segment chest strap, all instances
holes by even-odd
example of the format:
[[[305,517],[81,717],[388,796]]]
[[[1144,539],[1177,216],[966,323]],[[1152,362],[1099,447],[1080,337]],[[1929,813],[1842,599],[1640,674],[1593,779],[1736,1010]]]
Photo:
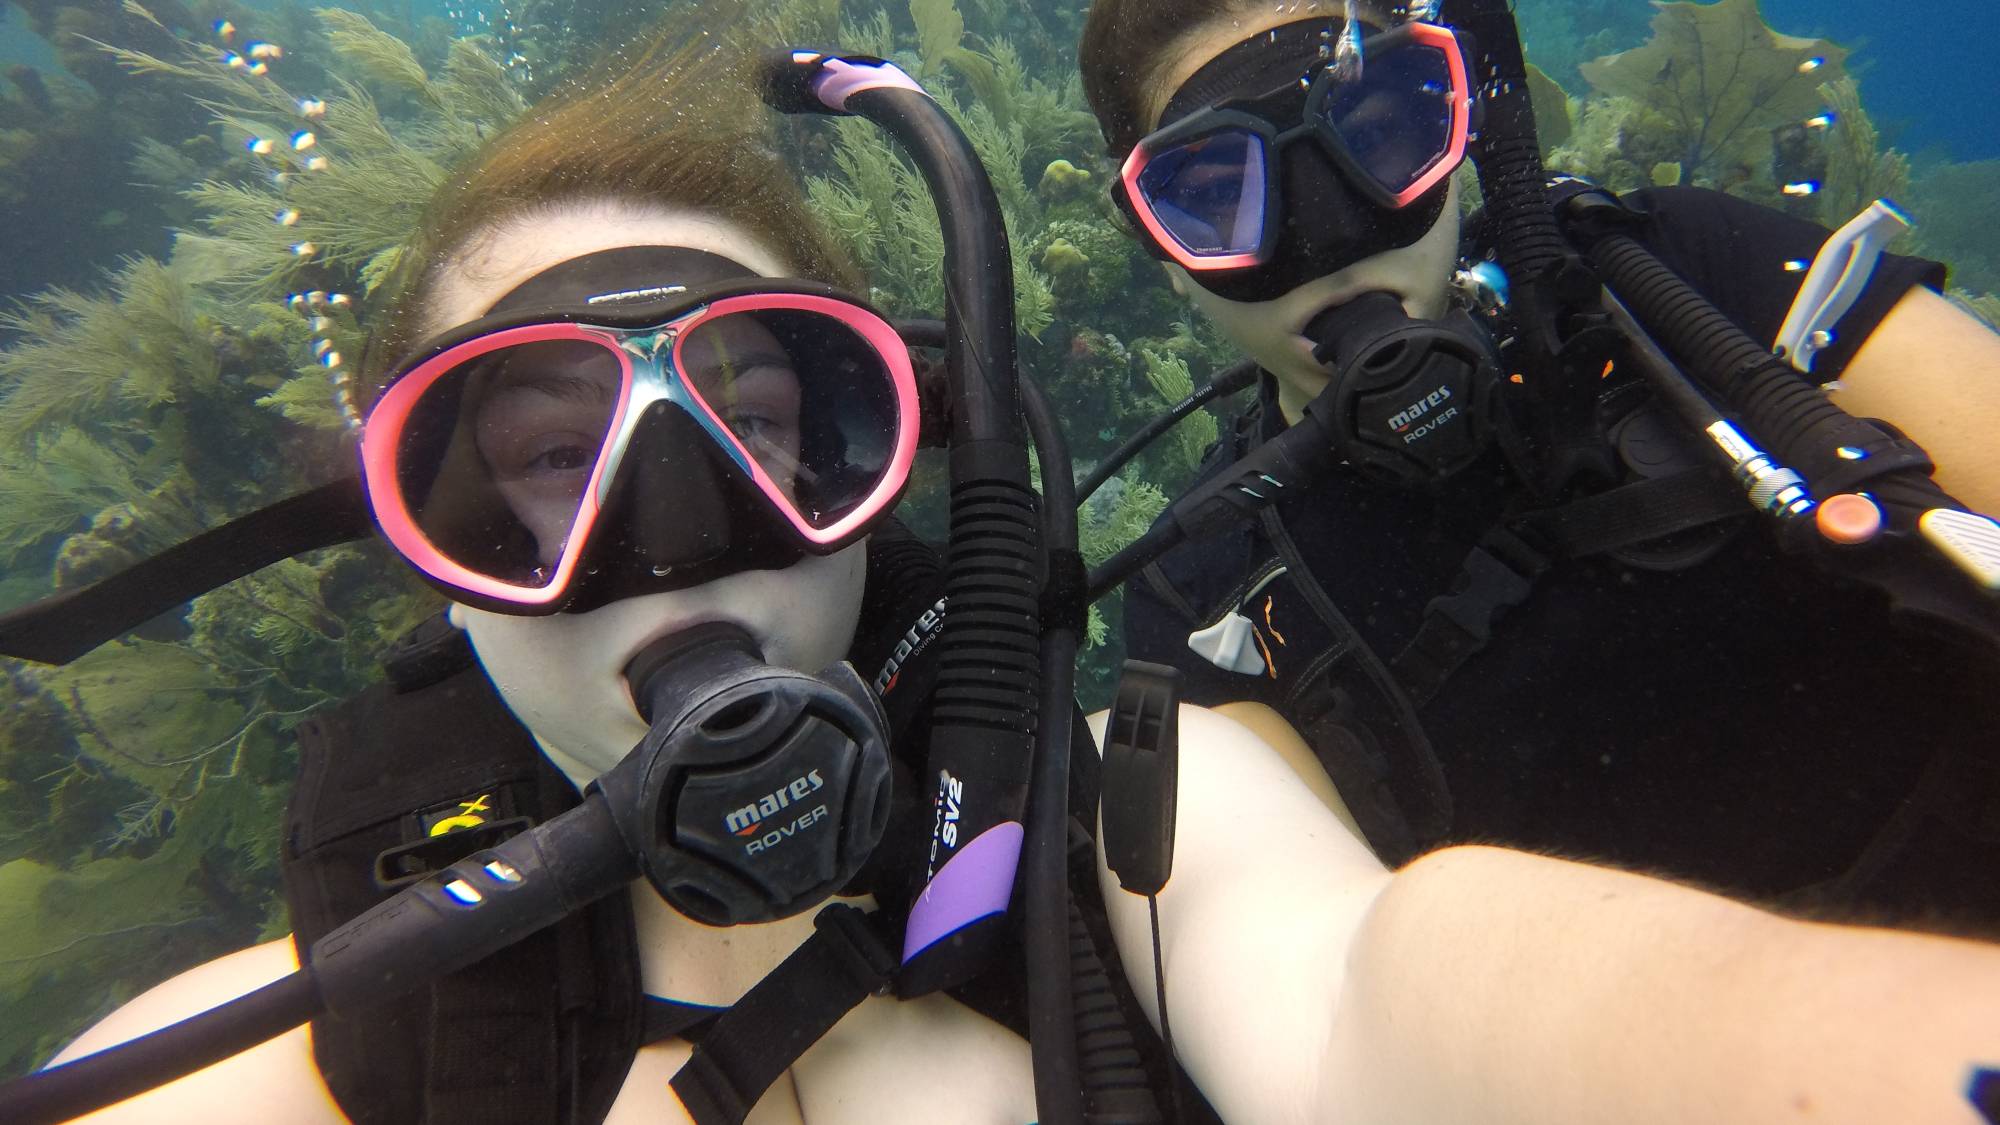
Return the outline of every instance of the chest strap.
[[[815,932],[711,1024],[670,1084],[696,1125],[740,1125],[765,1091],[849,1011],[889,986],[899,963],[891,941],[877,929],[879,916],[836,902],[815,915]]]
[[[1553,508],[1526,513],[1490,530],[1464,559],[1452,593],[1431,600],[1416,635],[1391,663],[1396,677],[1418,706],[1430,700],[1452,674],[1490,641],[1495,621],[1503,612],[1523,603],[1556,558],[1576,558],[1603,554],[1750,514],[1722,472],[1698,469],[1635,482]]]
[[[1261,528],[1287,569],[1287,577],[1330,633],[1330,643],[1295,674],[1286,675],[1282,707],[1332,779],[1372,849],[1392,867],[1414,857],[1443,835],[1452,820],[1452,801],[1443,770],[1409,696],[1388,667],[1336,607],[1272,505],[1259,514]]]

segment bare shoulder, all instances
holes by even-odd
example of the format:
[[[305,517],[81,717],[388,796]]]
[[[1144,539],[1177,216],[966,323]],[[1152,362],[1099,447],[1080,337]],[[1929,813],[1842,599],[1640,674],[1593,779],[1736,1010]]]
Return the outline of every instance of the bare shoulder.
[[[199,1121],[203,1125],[269,1125],[272,1106],[286,1106],[285,1120],[306,1125],[346,1122],[326,1089],[313,1062],[308,1030],[301,1027],[199,1072],[79,1120],[97,1125],[128,1122],[162,1123]],[[297,970],[297,957],[290,937],[232,953],[187,970],[133,999],[85,1032],[51,1061],[57,1065],[138,1037],[215,1006]]]
[[[952,1121],[978,1125],[1019,1125],[1036,1120],[1031,1062],[1026,1042],[1002,1026],[941,994],[905,1000],[871,996],[801,1058],[793,1070],[805,1119],[811,1125],[873,1125],[878,1122]]]
[[[1277,741],[1296,738],[1275,714],[1245,714],[1263,730],[1213,709],[1182,705],[1172,877],[1156,898],[1177,1057],[1225,1121],[1300,1121],[1299,1107],[1319,1105],[1317,1089],[1345,975],[1346,952],[1361,921],[1390,879],[1389,872],[1285,755]],[[1099,883],[1113,935],[1137,998],[1158,1025],[1147,899],[1122,891],[1100,854]],[[1109,806],[1121,796],[1107,785],[1101,801]],[[1101,741],[1104,716],[1090,720]]]
[[[1026,1043],[1008,1030],[948,998],[934,995],[906,1001],[872,996],[844,1018],[801,1057],[754,1106],[745,1125],[897,1125],[920,1122],[950,1122],[971,1125],[1021,1125],[1036,1120],[1031,1065]],[[606,1125],[691,1122],[668,1084],[691,1053],[684,1041],[670,1040],[640,1048]]]

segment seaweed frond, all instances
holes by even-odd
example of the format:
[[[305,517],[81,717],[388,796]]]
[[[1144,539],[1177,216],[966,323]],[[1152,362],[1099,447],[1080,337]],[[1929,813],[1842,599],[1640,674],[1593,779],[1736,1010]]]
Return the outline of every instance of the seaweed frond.
[[[1827,173],[1820,195],[1820,218],[1828,225],[1837,227],[1878,198],[1903,199],[1910,185],[1909,159],[1897,150],[1882,148],[1875,126],[1863,107],[1856,82],[1850,78],[1842,78],[1819,87],[1834,120],[1828,131]]]
[[[1581,73],[1594,88],[1605,94],[1630,98],[1654,112],[1674,151],[1662,160],[1680,163],[1689,181],[1725,183],[1768,161],[1771,129],[1809,117],[1820,108],[1819,86],[1842,78],[1846,50],[1826,40],[1778,34],[1764,22],[1756,0],[1718,0],[1714,4],[1675,0],[1656,4],[1651,39],[1643,46],[1582,64]]]

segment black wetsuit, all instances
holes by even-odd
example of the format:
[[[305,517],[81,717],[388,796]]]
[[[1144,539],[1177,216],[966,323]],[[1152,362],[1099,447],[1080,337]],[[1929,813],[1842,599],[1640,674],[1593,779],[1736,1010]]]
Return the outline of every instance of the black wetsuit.
[[[1715,557],[1680,570],[1653,571],[1600,556],[1559,560],[1417,714],[1441,765],[1455,811],[1440,842],[1494,842],[1633,866],[1752,896],[1862,908],[1894,918],[2000,919],[1990,878],[2000,851],[2000,693],[1995,671],[1891,618],[1880,597],[1778,553],[1767,525],[1747,516]],[[1127,655],[1181,667],[1193,702],[1267,701],[1300,725],[1297,669],[1342,640],[1302,585],[1282,575],[1246,601],[1246,588],[1275,565],[1272,526],[1250,524],[1174,552],[1126,588]],[[1497,454],[1431,499],[1342,475],[1280,505],[1275,512],[1339,615],[1386,665],[1414,636],[1432,599],[1450,590],[1469,551],[1522,493]],[[1815,256],[1826,230],[1713,192],[1677,189],[1637,193],[1649,216],[1636,236],[1759,340],[1773,340],[1800,280],[1783,263]],[[1834,378],[1890,308],[1915,285],[1940,285],[1943,267],[1920,259],[1885,257],[1814,374]],[[1249,674],[1225,671],[1188,649],[1188,634],[1235,608],[1252,621],[1271,666]],[[1268,376],[1257,408],[1239,424],[1240,445],[1266,439],[1283,425]],[[1906,802],[1930,768],[1923,807]]]

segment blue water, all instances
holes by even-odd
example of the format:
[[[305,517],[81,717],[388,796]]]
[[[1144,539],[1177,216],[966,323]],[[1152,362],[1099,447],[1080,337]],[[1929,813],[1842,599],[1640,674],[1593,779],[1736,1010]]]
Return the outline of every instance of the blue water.
[[[1810,0],[1763,0],[1761,7],[1768,22],[1786,34],[1821,36],[1857,49],[1848,68],[1859,77],[1865,106],[1888,142],[1921,158],[1935,153],[1959,161],[2000,157],[2000,121],[1996,121],[1995,104],[2000,98],[2000,82],[1995,79],[1994,50],[2000,42],[2000,10],[1988,0],[1938,0],[1920,5]],[[1909,18],[1912,10],[1923,13],[1920,21]]]

